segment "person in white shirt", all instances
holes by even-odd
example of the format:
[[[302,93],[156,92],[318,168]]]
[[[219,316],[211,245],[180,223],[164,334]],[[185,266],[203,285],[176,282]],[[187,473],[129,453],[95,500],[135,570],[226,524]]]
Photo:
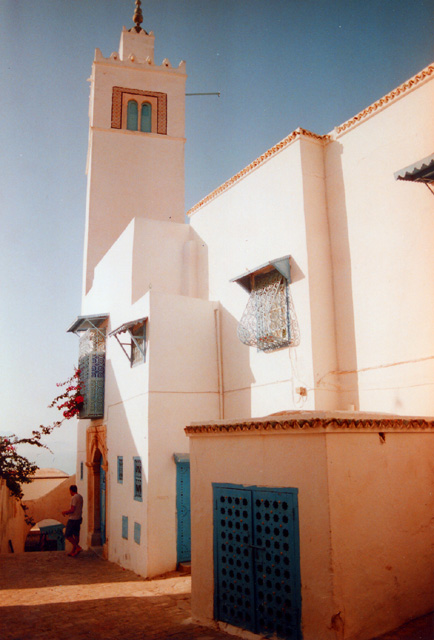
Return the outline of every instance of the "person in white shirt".
[[[69,489],[71,496],[71,504],[69,509],[61,512],[63,516],[69,515],[70,516],[67,522],[65,533],[65,537],[73,546],[72,550],[68,555],[75,558],[82,550],[79,544],[80,528],[82,521],[83,498],[77,491],[77,485],[71,485]]]

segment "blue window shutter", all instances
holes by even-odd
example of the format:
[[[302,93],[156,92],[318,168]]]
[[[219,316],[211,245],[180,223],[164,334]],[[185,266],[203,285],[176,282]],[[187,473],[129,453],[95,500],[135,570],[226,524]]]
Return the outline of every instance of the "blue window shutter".
[[[139,523],[135,522],[134,525],[134,541],[138,544],[140,544],[141,534],[141,526]]]
[[[117,459],[117,479],[118,483],[123,483],[123,456],[118,456]]]
[[[129,130],[138,131],[138,103],[134,100],[129,100],[127,107],[127,129]]]
[[[142,501],[142,463],[140,457],[133,457],[134,471],[134,499],[138,501]]]
[[[105,328],[89,329],[80,337],[79,358],[80,380],[82,384],[81,392],[84,399],[83,407],[80,413],[80,418],[94,418],[103,417],[104,413],[104,393],[105,371]]]
[[[122,538],[127,539],[128,539],[128,517],[126,516],[122,516]]]
[[[150,103],[144,102],[141,106],[141,117],[140,124],[141,122],[140,130],[143,132],[151,132],[152,118],[152,108]]]

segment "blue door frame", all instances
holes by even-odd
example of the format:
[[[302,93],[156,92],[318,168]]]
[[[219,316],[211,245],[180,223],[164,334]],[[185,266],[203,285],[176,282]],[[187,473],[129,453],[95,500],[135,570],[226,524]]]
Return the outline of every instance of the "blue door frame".
[[[214,515],[214,615],[217,619],[257,633],[289,640],[301,640],[301,593],[299,551],[298,490],[293,488],[268,488],[215,483],[213,487]]]
[[[190,503],[190,461],[189,454],[174,454],[174,458],[176,465],[176,500],[177,522],[177,563],[190,562],[191,558],[191,526]]]

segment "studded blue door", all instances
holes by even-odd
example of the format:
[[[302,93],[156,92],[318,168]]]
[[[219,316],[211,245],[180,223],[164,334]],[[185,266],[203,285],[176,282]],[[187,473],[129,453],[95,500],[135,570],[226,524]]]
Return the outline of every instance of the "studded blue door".
[[[191,526],[190,503],[190,462],[188,454],[174,454],[176,465],[176,499],[177,521],[177,562],[189,562],[191,559]]]
[[[103,545],[106,541],[106,475],[105,471],[103,467],[103,459],[101,456],[100,465],[100,520],[101,538],[101,542]]]
[[[214,485],[215,613],[217,619],[254,632],[287,640],[297,640],[301,639],[300,624],[301,611],[297,489],[274,489],[228,485]]]

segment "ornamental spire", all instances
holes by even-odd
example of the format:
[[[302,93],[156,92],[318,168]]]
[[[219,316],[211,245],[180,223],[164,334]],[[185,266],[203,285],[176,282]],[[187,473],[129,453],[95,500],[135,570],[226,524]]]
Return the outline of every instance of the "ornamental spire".
[[[138,34],[139,33],[144,30],[146,34],[147,32],[143,29],[142,29],[141,25],[143,21],[143,16],[141,8],[141,2],[140,0],[136,0],[135,3],[135,11],[133,17],[133,22],[134,22],[136,26],[129,30],[131,31],[135,30]]]

